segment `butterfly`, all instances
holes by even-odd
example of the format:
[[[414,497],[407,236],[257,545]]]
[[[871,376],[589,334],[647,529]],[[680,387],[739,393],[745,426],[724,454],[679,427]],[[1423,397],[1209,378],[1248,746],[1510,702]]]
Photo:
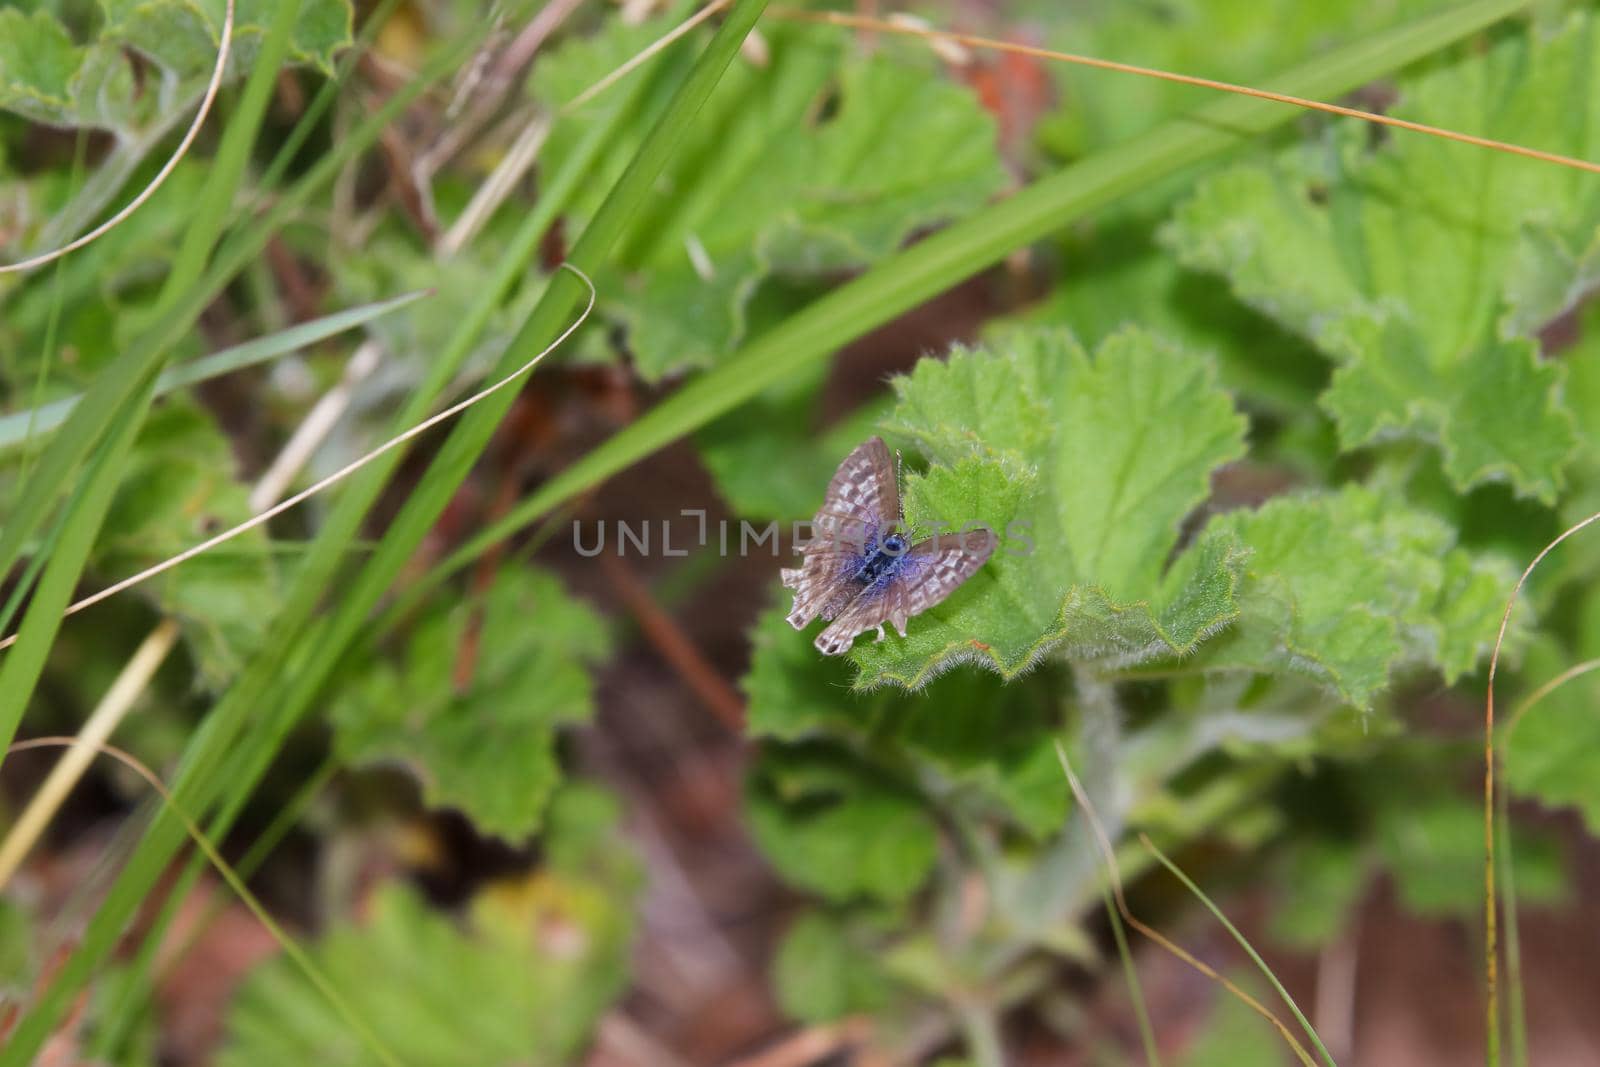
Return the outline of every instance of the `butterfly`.
[[[823,505],[812,522],[813,537],[800,549],[805,558],[801,567],[781,571],[784,586],[795,591],[793,607],[786,620],[800,630],[818,616],[831,621],[814,643],[825,656],[846,653],[857,635],[876,628],[878,641],[884,640],[884,624],[889,623],[905,638],[907,620],[942,601],[988,561],[997,542],[991,530],[972,526],[961,533],[943,533],[912,544],[905,534],[895,468],[885,442],[874,436],[849,453],[830,482]]]

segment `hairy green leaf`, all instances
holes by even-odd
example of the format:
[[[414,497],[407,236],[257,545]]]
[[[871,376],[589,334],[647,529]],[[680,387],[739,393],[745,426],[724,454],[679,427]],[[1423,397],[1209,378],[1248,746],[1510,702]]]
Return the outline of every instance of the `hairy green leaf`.
[[[917,890],[931,872],[936,857],[938,836],[933,820],[912,792],[859,764],[822,749],[770,749],[765,752],[747,787],[747,818],[757,845],[786,880],[840,902],[864,897],[899,902]]]
[[[187,91],[197,92],[215,66],[226,4],[221,0],[97,0],[101,17],[94,39],[78,44],[56,16],[43,7],[28,14],[14,8],[0,9],[0,107],[38,122],[61,126],[86,126],[129,131],[168,123],[175,98],[170,85],[160,93],[141,93],[124,49],[133,48],[161,66]],[[352,9],[349,0],[301,0],[290,48],[292,61],[313,64],[330,74],[333,53],[350,43]],[[236,76],[251,69],[275,9],[269,0],[238,0],[229,72]]]
[[[117,125],[126,106],[112,103],[133,97],[133,70],[112,50],[90,50],[77,45],[51,11],[39,10],[27,15],[15,7],[0,11],[0,108],[49,125]],[[106,91],[89,96],[85,92],[86,82],[94,82],[93,88]]]
[[[1274,166],[1241,167],[1204,182],[1167,230],[1168,245],[1190,265],[1225,273],[1242,299],[1313,340],[1339,365],[1323,400],[1347,449],[1401,437],[1425,440],[1440,448],[1447,473],[1459,489],[1506,480],[1520,493],[1553,501],[1575,442],[1572,419],[1561,399],[1561,367],[1541,361],[1531,334],[1567,307],[1593,278],[1600,192],[1578,171],[1403,132],[1376,142],[1360,124],[1340,124],[1322,145],[1285,154]],[[1402,84],[1396,113],[1404,118],[1588,158],[1600,148],[1600,111],[1567,107],[1567,101],[1587,98],[1599,43],[1592,20],[1575,19],[1547,41],[1533,31],[1502,40],[1486,52]]]
[[[1235,614],[1233,591],[1243,561],[1239,546],[1223,537],[1203,536],[1168,565],[1184,518],[1207,497],[1211,472],[1243,453],[1244,424],[1207,361],[1136,330],[1117,333],[1091,355],[1063,331],[1016,331],[979,350],[957,350],[945,361],[927,359],[895,384],[899,403],[883,429],[926,455],[936,466],[906,481],[906,511],[912,528],[956,530],[978,522],[1000,535],[1000,545],[990,562],[947,601],[911,622],[909,636],[855,649],[861,687],[891,682],[915,687],[957,661],[979,662],[1010,678],[1053,648],[1070,657],[1124,663],[1188,652]]]
[[[1201,653],[1202,666],[1300,674],[1327,686],[1351,703],[1366,707],[1401,663],[1435,665],[1451,680],[1476,665],[1492,640],[1500,618],[1495,591],[1507,589],[1515,578],[1507,564],[1456,548],[1454,530],[1439,519],[1370,490],[1354,487],[1335,493],[1312,493],[1276,499],[1255,510],[1229,513],[1214,520],[1208,530],[1226,531],[1252,550],[1239,623]]]
[[[214,68],[226,7],[224,0],[97,0],[105,20],[100,34],[107,41],[134,48],[181,77],[202,76]],[[302,0],[291,37],[290,58],[296,63],[310,63],[331,74],[333,53],[350,43],[352,10],[349,0]],[[228,64],[231,72],[248,71],[274,11],[272,0],[236,0],[233,53]]]
[[[587,665],[603,656],[607,644],[603,624],[592,610],[569,596],[554,577],[537,571],[511,570],[501,575],[480,606],[470,602],[440,607],[416,628],[401,666],[382,664],[363,675],[335,708],[333,717],[340,754],[356,764],[398,761],[422,779],[426,804],[459,808],[481,831],[517,841],[536,830],[561,775],[554,748],[558,727],[587,719],[593,708],[593,683]],[[478,632],[473,679],[463,691],[453,677],[469,635]]]
[[[994,127],[969,91],[940,81],[926,62],[891,48],[862,59],[834,30],[772,26],[770,64],[735,66],[708,101],[682,152],[662,177],[643,224],[614,269],[596,278],[604,310],[627,325],[636,368],[648,379],[719,360],[745,335],[748,302],[760,280],[774,274],[814,278],[865,265],[895,250],[913,230],[969,212],[1000,188],[1004,176],[994,150]],[[558,98],[578,83],[563,65],[552,78],[551,95]],[[641,129],[613,147],[610,166],[618,168]],[[588,46],[609,55],[619,47]],[[559,159],[559,140],[548,151]]]
[[[1070,328],[1083,343],[1093,347],[1130,323],[1216,358],[1220,381],[1249,405],[1291,418],[1305,411],[1326,382],[1325,362],[1308,343],[1233,298],[1222,278],[1186,269],[1156,241],[1153,223],[1143,218],[1094,223],[1062,237],[1060,279],[1049,295],[1010,321],[1026,325]]]
[[[862,922],[851,922],[848,918],[815,911],[804,914],[785,934],[774,962],[773,981],[779,1003],[787,1015],[808,1025],[832,1022],[845,1016],[880,1010],[890,1002],[895,992],[893,980],[885,972],[871,944],[866,941]]]
[[[1037,839],[1055,833],[1066,816],[1071,794],[1055,757],[1056,705],[1048,677],[1041,687],[1024,683],[1005,685],[995,675],[958,671],[936,681],[926,691],[912,695],[891,687],[863,693],[850,687],[850,668],[844,661],[819,656],[808,638],[789,626],[781,606],[765,611],[753,632],[754,655],[743,685],[748,695],[747,725],[753,736],[788,741],[822,738],[848,739],[861,746],[889,743],[917,769],[919,780],[943,802],[974,814],[998,814]]]
[[[186,400],[171,400],[155,409],[140,433],[92,560],[94,568],[118,578],[166,559],[251,516],[246,488],[236,480],[231,445],[208,413]],[[226,681],[256,648],[278,600],[278,568],[264,530],[256,529],[140,585],[137,590],[164,612],[177,616],[203,679],[212,686]]]
[[[452,1067],[556,1066],[576,1056],[602,1012],[624,989],[632,920],[629,909],[638,878],[634,865],[616,847],[614,832],[595,835],[595,829],[615,823],[615,809],[596,826],[595,797],[574,789],[552,813],[551,865],[521,879],[492,883],[475,897],[464,924],[430,910],[413,891],[392,883],[378,889],[361,926],[337,926],[314,947],[314,960],[360,1018],[407,1062]],[[217,1061],[227,1067],[312,1063],[357,1067],[382,1062],[296,968],[279,959],[255,971],[245,983],[228,1014],[228,1037]]]

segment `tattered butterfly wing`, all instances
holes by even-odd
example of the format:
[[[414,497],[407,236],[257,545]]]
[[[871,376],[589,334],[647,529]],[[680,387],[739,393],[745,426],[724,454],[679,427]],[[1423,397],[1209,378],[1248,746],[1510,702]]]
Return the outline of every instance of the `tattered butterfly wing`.
[[[782,570],[783,585],[796,591],[794,605],[787,619],[797,629],[802,629],[818,616],[831,620],[846,608],[861,590],[850,581],[870,543],[899,518],[899,499],[891,455],[881,438],[873,437],[851,452],[841,464],[829,484],[823,504],[813,521],[813,537],[801,550],[805,558],[800,568]]]
[[[908,577],[903,586],[896,627],[903,637],[905,620],[929,609],[941,602],[982,567],[992,556],[998,540],[993,532],[983,527],[974,527],[962,532],[937,535],[915,544],[908,553]]]
[[[875,435],[852,451],[844,460],[830,481],[822,507],[812,521],[816,535],[812,543],[817,545],[829,540],[855,546],[858,552],[864,550],[869,539],[900,520],[900,503],[893,459],[883,440]]]

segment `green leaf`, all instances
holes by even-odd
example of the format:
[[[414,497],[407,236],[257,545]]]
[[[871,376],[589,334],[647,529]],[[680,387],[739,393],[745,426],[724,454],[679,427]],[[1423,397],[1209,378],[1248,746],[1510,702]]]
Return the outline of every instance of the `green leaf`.
[[[1577,171],[1403,132],[1377,142],[1357,123],[1337,125],[1325,144],[1288,153],[1273,166],[1242,167],[1208,180],[1179,211],[1165,236],[1185,264],[1226,274],[1240,298],[1317,343],[1339,366],[1323,401],[1347,450],[1405,436],[1440,448],[1447,472],[1459,491],[1487,481],[1508,481],[1519,493],[1552,502],[1575,443],[1574,425],[1561,396],[1561,367],[1541,361],[1532,334],[1574,301],[1594,276],[1600,192]],[[1486,52],[1402,84],[1395,115],[1590,159],[1600,147],[1600,112],[1570,109],[1565,101],[1591,96],[1591,73],[1600,47],[1592,20],[1575,19],[1549,40],[1532,31],[1504,39]]]
[[[639,373],[652,381],[683,368],[713,364],[734,347],[746,332],[748,303],[759,282],[772,274],[814,279],[868,264],[892,252],[915,230],[961,215],[981,205],[1003,182],[991,121],[968,90],[942,81],[926,61],[890,48],[863,58],[849,51],[849,40],[833,31],[780,25],[771,29],[769,64],[734,66],[709,100],[673,164],[664,173],[638,235],[625,247],[618,270],[596,279],[603,309],[629,326],[629,344]],[[644,123],[613,149],[610,166],[618,168]],[[561,68],[549,93],[558,98],[576,82]],[[553,138],[549,151],[557,159],[561,142]]]
[[[959,801],[961,794],[955,790],[970,790],[991,802],[1035,840],[1044,840],[1061,830],[1071,806],[1071,788],[1061,773],[1054,734],[1016,719],[1017,709],[1000,705],[1004,695],[990,690],[984,699],[953,700],[948,704],[925,703],[903,723],[899,739],[910,753],[947,778],[954,788],[950,803]]]
[[[1525,223],[1506,284],[1506,295],[1511,307],[1507,325],[1520,333],[1532,333],[1575,306],[1600,284],[1600,220],[1591,225],[1598,206],[1590,202],[1587,218],[1581,224],[1556,223],[1539,219]],[[1564,202],[1555,207],[1570,210],[1571,205]]]
[[[885,694],[851,692],[849,669],[838,660],[819,656],[811,641],[787,623],[785,607],[777,603],[764,611],[751,631],[752,659],[742,685],[747,697],[746,728],[752,737],[785,741],[798,741],[839,732],[866,731],[876,725]]]
[[[1220,95],[1197,109],[1192,119],[1177,121],[1045,178],[947,228],[911,244],[860,277],[838,287],[748,343],[712,371],[689,382],[539,488],[501,518],[483,528],[428,576],[430,584],[457,572],[501,540],[633,462],[698,429],[799,370],[827,358],[838,348],[1003,259],[1009,252],[1051,235],[1194,165],[1236,148],[1241,136],[1266,132],[1290,122],[1298,112],[1276,103],[1248,97]],[[1328,52],[1266,80],[1280,90],[1314,98],[1336,98],[1521,11],[1519,0],[1471,0],[1438,14]]]
[[[0,107],[34,121],[61,126],[88,126],[128,131],[157,124],[168,118],[151,105],[158,96],[170,106],[171,90],[141,95],[124,48],[136,49],[180,78],[185,90],[197,92],[215,66],[225,8],[223,0],[97,0],[102,20],[93,39],[79,45],[53,13],[41,8],[29,15],[12,7],[0,11]],[[290,58],[331,74],[333,53],[350,43],[352,12],[349,0],[302,0],[290,46]],[[238,0],[229,73],[236,76],[249,70],[255,62],[275,8],[270,0]]]
[[[1505,785],[1515,793],[1551,807],[1576,809],[1591,833],[1600,833],[1600,717],[1595,711],[1600,693],[1600,676],[1592,673],[1573,678],[1518,715],[1518,704],[1508,703],[1503,711],[1502,757]],[[1568,650],[1545,638],[1531,646],[1521,673],[1526,679],[1525,691],[1544,683],[1583,658],[1593,656],[1596,644],[1591,633],[1576,650]],[[1592,596],[1586,610],[1592,617],[1596,609]],[[1498,704],[1508,688],[1502,684]]]
[[[633,862],[619,864],[614,817],[601,821],[611,832],[587,843],[573,840],[560,806],[552,812],[553,852],[588,856],[587,869],[543,869],[521,879],[493,883],[478,893],[463,923],[429,910],[413,891],[394,884],[381,887],[370,902],[362,926],[339,925],[314,947],[314,961],[372,1030],[406,1062],[447,1067],[506,1067],[568,1063],[581,1049],[602,1012],[625,989],[632,922],[629,906],[639,879]],[[239,992],[228,1015],[227,1039],[217,1062],[229,1067],[308,1063],[358,1067],[381,1063],[299,970],[278,959],[253,972]],[[579,815],[577,833],[594,822],[586,811]],[[576,790],[579,807],[593,808],[593,802]]]
[[[779,1004],[787,1015],[801,1022],[815,1025],[834,1021],[849,1015],[879,1011],[892,1001],[896,985],[882,967],[876,948],[866,939],[871,932],[843,917],[812,910],[801,917],[784,935],[774,962],[772,978]]]
[[[825,750],[767,750],[752,775],[746,793],[749,826],[758,846],[781,875],[795,884],[839,902],[865,897],[889,901],[903,901],[918,889],[932,870],[938,843],[937,829],[914,794],[864,767]]]
[[[139,435],[92,560],[95,569],[120,578],[166,559],[251,516],[246,488],[235,479],[232,446],[209,415],[190,401],[173,399],[155,408]],[[278,570],[266,532],[258,528],[139,585],[138,592],[163,612],[177,616],[204,681],[220,686],[256,648],[278,602]]]
[[[401,666],[381,664],[357,681],[332,712],[340,756],[358,765],[397,761],[421,778],[427,805],[457,807],[483,832],[518,841],[537,829],[561,774],[554,746],[558,727],[588,719],[593,710],[593,682],[587,665],[602,657],[607,643],[602,621],[590,609],[569,596],[554,577],[537,571],[504,571],[483,602],[475,668],[470,685],[462,692],[453,677],[469,633],[478,622],[478,605],[468,602],[441,608],[420,622]]]
[[[1540,361],[1536,343],[1528,339],[1486,340],[1460,364],[1441,370],[1430,361],[1415,330],[1396,318],[1370,319],[1352,317],[1328,329],[1326,344],[1350,360],[1339,368],[1321,401],[1338,425],[1341,447],[1348,450],[1407,434],[1436,442],[1442,453],[1445,471],[1459,491],[1490,481],[1509,481],[1518,491],[1549,503],[1563,484],[1562,472],[1577,443],[1570,414],[1560,399],[1562,366]]]
[[[1056,704],[1052,678],[1003,685],[994,675],[955,671],[914,695],[893,688],[862,692],[850,688],[850,667],[840,659],[819,656],[808,638],[788,625],[783,607],[775,606],[762,614],[751,636],[755,651],[743,686],[748,695],[747,728],[754,737],[792,741],[833,737],[866,746],[873,739],[897,752],[889,761],[911,760],[923,785],[939,794],[940,802],[985,815],[998,813],[1036,839],[1057,832],[1067,814],[1071,792],[1055,758]]]
[[[1200,666],[1294,673],[1326,685],[1352,704],[1365,708],[1401,663],[1436,665],[1451,681],[1476,664],[1491,642],[1500,617],[1494,589],[1508,590],[1514,577],[1506,564],[1455,547],[1453,529],[1437,518],[1373,491],[1353,486],[1336,493],[1311,493],[1275,499],[1255,510],[1233,512],[1213,520],[1206,533],[1228,533],[1253,550],[1239,624],[1201,653]]]
[[[75,44],[66,29],[54,15],[44,10],[36,10],[30,15],[15,8],[0,9],[0,107],[39,122],[64,125],[77,115],[76,81],[84,60],[84,50]]]
[[[1407,909],[1421,915],[1473,916],[1482,910],[1484,837],[1481,796],[1440,794],[1384,805],[1377,828],[1380,852],[1395,880],[1401,901]],[[1558,901],[1567,893],[1567,879],[1559,847],[1553,838],[1521,831],[1513,850],[1518,907]]]
[[[100,32],[105,41],[136,49],[183,78],[207,75],[215,66],[226,6],[225,0],[97,0],[105,21]],[[290,56],[293,62],[312,64],[331,75],[333,54],[350,43],[352,12],[350,0],[301,0],[290,42]],[[230,72],[248,71],[275,10],[273,0],[236,0],[233,52],[228,63]]]
[[[1441,8],[1440,0],[1399,0],[1382,4],[1337,0],[1308,4],[1290,0],[1164,0],[1159,4],[1089,4],[1064,7],[1051,0],[1036,0],[1053,48],[1248,85],[1274,84],[1269,76],[1290,62]],[[1162,120],[1183,115],[1205,98],[1194,87],[1148,78],[1124,78],[1070,64],[1049,64],[1047,70],[1059,91],[1059,107],[1042,123],[1041,140],[1055,153],[1071,158],[1144,132]]]
[[[1244,422],[1217,383],[1209,361],[1129,329],[1109,338],[1091,357],[1064,331],[1016,331],[979,350],[958,349],[945,361],[924,359],[910,375],[895,382],[900,404],[883,425],[886,433],[914,446],[937,465],[906,483],[906,516],[913,527],[956,529],[976,521],[999,533],[1002,542],[990,562],[948,600],[913,621],[908,637],[861,645],[851,655],[861,667],[860,687],[892,682],[914,687],[957,661],[979,662],[1010,678],[1052,648],[1069,657],[1126,663],[1189,651],[1234,616],[1233,589],[1243,562],[1238,546],[1225,538],[1204,536],[1167,565],[1184,519],[1207,495],[1212,471],[1243,453]]]
[[[1516,583],[1518,570],[1509,560],[1456,548],[1444,555],[1444,576],[1430,613],[1435,621],[1431,629],[1433,646],[1428,658],[1438,667],[1446,682],[1452,684],[1487,661],[1496,637],[1506,601]],[[1514,651],[1521,645],[1531,626],[1525,612],[1514,619],[1507,632],[1507,647]]]
[[[1222,384],[1253,406],[1287,417],[1302,417],[1328,378],[1324,361],[1308,343],[1234,299],[1222,278],[1186,269],[1156,241],[1154,225],[1142,217],[1077,227],[1061,239],[1058,280],[1049,295],[1010,320],[1015,325],[1069,328],[1091,348],[1132,322],[1192,350],[1214,354]]]

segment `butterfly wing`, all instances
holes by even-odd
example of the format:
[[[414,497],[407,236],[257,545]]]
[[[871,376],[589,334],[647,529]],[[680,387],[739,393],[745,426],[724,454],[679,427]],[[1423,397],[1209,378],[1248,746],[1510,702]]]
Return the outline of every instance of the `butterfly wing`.
[[[841,655],[849,650],[856,636],[882,625],[888,618],[887,612],[895,595],[891,586],[881,591],[869,588],[858,593],[837,615],[815,640],[815,647],[825,655]]]
[[[841,464],[829,484],[823,505],[813,520],[814,545],[829,541],[853,545],[859,552],[868,540],[881,530],[899,521],[900,515],[897,481],[892,456],[881,438],[874,436],[852,451]]]
[[[908,619],[939,604],[989,560],[998,541],[992,532],[980,526],[964,532],[937,535],[911,546],[894,578],[880,589],[868,588],[851,601],[816,639],[816,647],[827,656],[846,653],[858,634],[888,623],[904,638]]]
[[[783,585],[796,591],[788,621],[799,630],[819,616],[832,619],[847,607],[860,590],[848,581],[859,565],[868,543],[899,519],[899,498],[892,458],[882,439],[874,436],[847,455],[830,482],[823,505],[812,522],[814,536],[801,550],[805,558],[800,568],[782,570]]]
[[[907,580],[902,584],[897,603],[889,616],[900,635],[904,638],[906,620],[937,605],[981,568],[992,556],[998,538],[985,527],[973,527],[963,532],[937,535],[917,543],[908,552]]]

